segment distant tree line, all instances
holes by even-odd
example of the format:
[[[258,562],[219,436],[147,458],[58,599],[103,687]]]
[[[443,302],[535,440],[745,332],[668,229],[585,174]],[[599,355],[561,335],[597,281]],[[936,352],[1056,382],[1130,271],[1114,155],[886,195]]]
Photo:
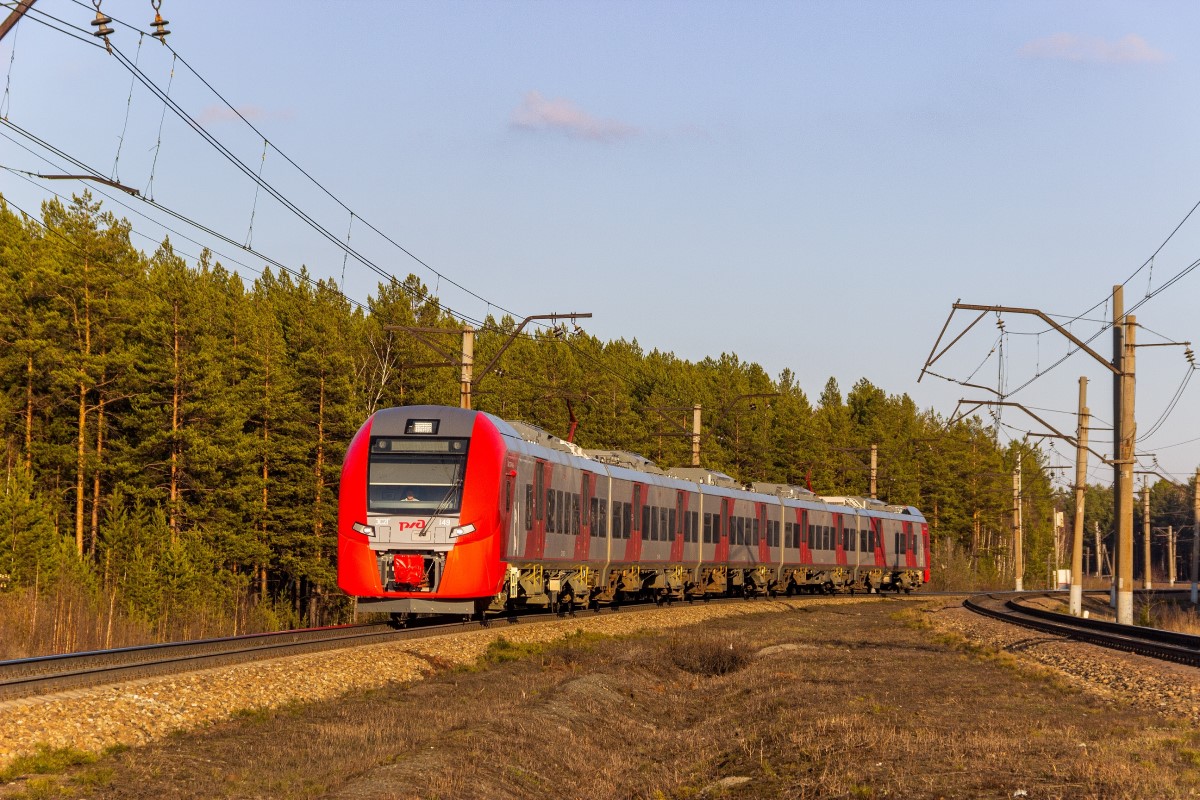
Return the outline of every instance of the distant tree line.
[[[333,282],[265,271],[250,283],[205,253],[190,265],[165,241],[149,256],[132,247],[129,227],[86,194],[68,205],[47,201],[37,222],[0,207],[0,526],[0,568],[9,589],[72,583],[167,635],[201,610],[250,627],[329,622],[346,616],[348,604],[335,587],[336,492],[344,449],[362,420],[381,407],[418,403],[458,404],[458,370],[421,366],[438,358],[421,341],[387,326],[462,327],[415,276],[379,286],[364,308],[345,299]],[[542,329],[519,336],[495,372],[480,382],[474,406],[566,436],[573,411],[580,445],[637,451],[665,466],[690,464],[691,405],[703,407],[702,464],[740,479],[807,484],[822,494],[867,494],[869,447],[878,447],[879,495],[887,502],[918,506],[933,524],[936,551],[963,553],[972,573],[992,580],[1011,570],[1011,470],[1023,458],[1027,578],[1043,577],[1053,553],[1054,496],[1039,451],[1018,443],[1003,444],[976,418],[954,423],[861,379],[844,395],[830,378],[813,404],[788,369],[773,379],[760,366],[730,353],[692,363],[630,340],[603,341],[578,330]],[[487,363],[517,325],[512,319],[488,319],[476,338],[476,364]]]

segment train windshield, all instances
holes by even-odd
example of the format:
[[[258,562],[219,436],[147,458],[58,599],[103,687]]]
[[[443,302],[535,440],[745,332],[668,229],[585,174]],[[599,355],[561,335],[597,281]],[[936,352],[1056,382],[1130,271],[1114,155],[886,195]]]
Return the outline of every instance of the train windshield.
[[[372,440],[368,474],[368,511],[374,513],[421,516],[457,514],[460,509],[467,450],[467,439],[411,439],[407,437],[380,437]]]

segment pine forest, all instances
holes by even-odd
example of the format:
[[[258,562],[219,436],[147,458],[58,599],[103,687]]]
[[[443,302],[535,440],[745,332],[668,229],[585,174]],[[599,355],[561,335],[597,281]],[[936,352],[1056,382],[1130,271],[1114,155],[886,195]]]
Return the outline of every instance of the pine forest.
[[[336,587],[336,496],[343,451],[359,425],[376,409],[409,403],[458,404],[458,369],[426,366],[439,358],[423,343],[392,326],[444,327],[448,344],[463,324],[446,313],[417,277],[378,286],[363,308],[346,298],[332,282],[268,270],[254,277],[232,273],[207,253],[189,264],[165,241],[150,255],[132,246],[129,227],[86,194],[69,204],[46,202],[37,221],[0,207],[0,436],[4,486],[0,498],[0,658],[349,621],[354,606]],[[1027,586],[1043,585],[1056,559],[1054,511],[1072,504],[1055,493],[1037,446],[1000,440],[978,417],[955,423],[861,379],[845,393],[831,378],[812,400],[788,369],[776,377],[731,353],[689,362],[631,340],[600,341],[579,328],[532,329],[518,337],[474,395],[474,407],[566,437],[574,416],[581,446],[637,451],[665,467],[691,463],[691,406],[703,408],[702,464],[745,481],[762,480],[807,485],[824,494],[867,494],[869,450],[877,445],[879,496],[887,502],[918,506],[930,520],[936,580],[962,589],[1011,583],[1012,470],[1022,459]],[[487,363],[515,329],[514,319],[488,319],[476,336],[475,364]],[[1187,516],[1187,504],[1165,488],[1154,497],[1156,524]],[[1087,524],[1109,528],[1107,489],[1091,490]]]

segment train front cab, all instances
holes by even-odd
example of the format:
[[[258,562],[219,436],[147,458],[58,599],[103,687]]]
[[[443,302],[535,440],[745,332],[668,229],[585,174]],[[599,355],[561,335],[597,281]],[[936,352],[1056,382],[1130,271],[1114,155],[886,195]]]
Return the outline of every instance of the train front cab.
[[[370,418],[354,437],[347,453],[339,492],[338,575],[341,590],[359,598],[360,610],[403,615],[425,613],[469,615],[478,612],[496,592],[505,571],[500,556],[506,452],[500,435],[488,414],[428,405],[381,410]]]

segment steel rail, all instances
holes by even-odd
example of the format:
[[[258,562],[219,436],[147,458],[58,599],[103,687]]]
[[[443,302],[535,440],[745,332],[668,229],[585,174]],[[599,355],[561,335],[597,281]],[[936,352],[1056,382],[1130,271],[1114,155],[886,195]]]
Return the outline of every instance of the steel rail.
[[[1043,609],[1033,608],[1020,604],[1009,595],[988,594],[987,598],[995,604],[1004,603],[1001,608],[990,606],[977,595],[964,600],[963,606],[974,612],[1010,623],[1092,644],[1192,666],[1200,666],[1200,636],[1146,627],[1125,625],[1113,622],[1074,617]]]

